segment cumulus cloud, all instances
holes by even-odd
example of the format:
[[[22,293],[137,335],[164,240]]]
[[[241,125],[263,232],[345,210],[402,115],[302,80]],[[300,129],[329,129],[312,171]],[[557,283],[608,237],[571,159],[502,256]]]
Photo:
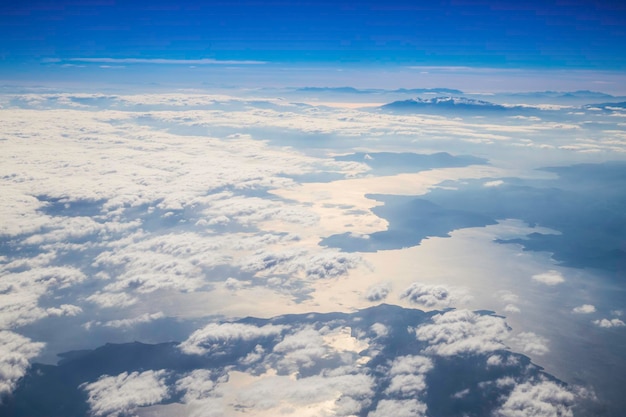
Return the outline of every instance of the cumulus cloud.
[[[325,249],[315,252],[293,248],[280,251],[282,252],[263,250],[256,251],[252,256],[241,259],[240,264],[244,271],[259,273],[264,275],[273,274],[299,275],[307,278],[318,279],[335,278],[347,274],[349,270],[357,267],[361,262],[361,257],[357,254],[345,253],[332,249]]]
[[[140,114],[123,110],[141,104],[155,106],[205,106],[234,100],[243,105],[246,101],[232,97],[177,93],[158,95],[28,95],[17,99],[40,106],[42,110],[13,109],[3,114],[10,144],[1,157],[3,192],[0,198],[0,234],[15,240],[15,247],[24,244],[35,246],[53,260],[55,256],[62,256],[62,261],[82,268],[86,258],[95,260],[86,269],[109,270],[109,276],[87,288],[92,294],[80,294],[81,299],[101,308],[123,308],[142,301],[157,291],[184,292],[203,291],[211,287],[210,270],[226,265],[261,274],[269,271],[257,269],[253,251],[264,250],[270,255],[290,250],[300,238],[290,230],[292,226],[316,227],[320,217],[305,204],[265,195],[264,191],[293,186],[295,182],[290,176],[318,172],[347,173],[366,169],[358,164],[336,161],[331,158],[307,156],[291,148],[272,146],[248,134],[227,134],[219,138],[208,136],[202,127],[200,136],[179,135],[145,125],[157,120],[174,124],[199,122],[203,112],[169,111]],[[0,294],[1,324],[7,327],[26,324],[50,315],[75,314],[79,310],[56,306],[38,307],[39,296],[65,288],[61,282],[37,278],[33,265],[4,271],[13,275],[11,282],[30,281],[21,288],[17,285]],[[295,255],[279,259],[272,273],[289,275],[297,279],[337,278],[361,263],[359,255],[319,248],[309,240],[297,248]],[[73,109],[48,109],[63,104],[71,105],[79,103],[97,103],[90,107],[114,105],[117,109],[88,112]],[[256,108],[256,117],[282,122],[282,113]],[[230,110],[215,110],[215,121],[233,121]],[[280,100],[260,100],[273,106],[300,108]],[[10,253],[9,265],[18,255]]]
[[[152,371],[125,373],[115,376],[102,376],[95,382],[83,384],[80,387],[87,392],[88,397],[87,401],[94,416],[108,416],[115,417],[131,413],[137,407],[151,405],[161,402],[169,397],[168,388],[164,380],[166,374],[166,370]]]
[[[344,254],[344,253],[325,250],[325,251],[315,254],[302,263],[304,269],[307,277],[322,279],[327,278],[332,278],[344,275],[351,269],[355,268],[359,265],[361,260],[360,256],[353,254]]]
[[[537,274],[532,276],[533,280],[540,283],[551,286],[557,285],[563,283],[565,280],[563,276],[559,271],[555,270],[551,270],[544,273]]]
[[[221,343],[239,340],[244,341],[248,341],[260,338],[278,336],[287,327],[282,325],[273,325],[269,324],[260,327],[241,323],[226,323],[220,324],[212,323],[196,331],[190,335],[187,339],[178,346],[184,353],[189,354],[202,355],[219,348]]]
[[[183,402],[192,402],[192,401],[208,397],[212,395],[217,384],[216,378],[213,374],[211,370],[201,369],[197,369],[187,374],[183,377],[177,380],[176,385],[176,390],[180,392],[184,392]]]
[[[408,396],[412,398],[426,390],[427,386],[425,376],[426,373],[433,369],[433,361],[426,357],[417,355],[408,355],[396,358],[392,361],[389,373],[391,379],[388,387],[386,388],[385,393],[396,398],[399,396]]]
[[[94,266],[100,268],[120,269],[124,271],[117,275],[114,281],[104,287],[106,292],[122,292],[128,290],[140,293],[151,293],[157,290],[172,289],[183,291],[192,291],[204,286],[204,273],[199,266],[182,257],[178,257],[173,254],[149,250],[135,251],[130,248],[114,252],[102,252],[96,259]]]
[[[232,277],[228,277],[224,282],[224,287],[231,291],[236,291],[250,284],[250,283],[246,281],[242,281]]]
[[[510,313],[519,313],[522,311],[515,305],[511,304],[507,304],[504,308],[504,311]]]
[[[16,382],[25,374],[30,364],[30,360],[38,355],[44,346],[44,343],[34,342],[30,339],[13,332],[5,330],[0,330],[0,395],[6,394],[11,392],[15,386]]]
[[[555,382],[544,380],[526,382],[515,385],[513,389],[502,405],[496,411],[494,415],[500,417],[572,417],[573,413],[571,408],[575,399],[575,395]]]
[[[63,304],[58,307],[53,307],[46,309],[47,314],[51,316],[76,316],[80,314],[84,310],[78,306],[67,304]]]
[[[274,346],[273,352],[277,353],[280,357],[278,366],[291,372],[295,372],[302,367],[305,368],[311,367],[320,359],[329,355],[332,351],[325,341],[322,334],[318,331],[311,327],[306,327],[293,334],[285,336],[283,340]]]
[[[378,402],[376,409],[368,414],[368,417],[387,417],[391,416],[398,417],[418,417],[427,416],[427,405],[415,399],[399,400],[384,399]]]
[[[597,326],[603,328],[623,327],[626,326],[626,324],[621,320],[616,318],[612,319],[602,318],[604,319],[594,320],[593,323]]]
[[[44,308],[39,306],[40,297],[51,294],[58,290],[68,289],[83,282],[87,278],[79,269],[72,267],[13,265],[9,264],[0,269],[4,281],[0,286],[0,328],[10,328],[31,323],[47,316],[72,316],[80,313],[80,307],[68,304]],[[18,272],[13,271],[13,267],[18,270],[23,269]],[[50,261],[46,260],[44,264]]]
[[[213,199],[202,212],[203,217],[208,218],[209,225],[218,224],[226,224],[232,221],[244,226],[249,227],[255,226],[262,222],[279,220],[284,223],[311,225],[317,224],[319,217],[306,207],[287,203],[283,201],[276,201],[255,197],[235,195],[230,195],[227,193],[228,198]],[[273,185],[278,188],[281,184],[277,183]],[[291,184],[284,184],[285,187]]]
[[[526,353],[530,354],[539,355],[543,355],[549,352],[548,344],[548,340],[544,337],[538,335],[532,332],[523,332],[516,335],[510,339],[519,349]]]
[[[588,314],[596,312],[596,309],[594,305],[587,304],[583,304],[583,305],[573,308],[572,311],[573,313],[582,314]]]
[[[432,285],[415,282],[405,289],[399,297],[408,299],[410,302],[427,307],[444,307],[450,305],[453,296],[450,289],[441,285]]]
[[[368,288],[365,294],[365,298],[369,301],[376,302],[384,300],[388,295],[391,289],[390,283],[381,283],[372,286]]]
[[[243,358],[239,360],[240,363],[244,365],[250,365],[255,363],[262,359],[266,353],[265,351],[261,345],[256,345],[253,351],[249,353]]]
[[[492,355],[488,357],[487,362],[486,362],[488,366],[515,366],[519,364],[519,359],[515,356],[509,356],[505,359],[500,355]]]
[[[433,369],[433,363],[431,359],[425,356],[413,355],[406,355],[394,359],[391,365],[389,372],[390,375],[408,374],[424,374]]]
[[[447,356],[451,356],[463,353],[485,353],[505,348],[503,341],[508,335],[509,329],[503,318],[487,315],[482,315],[466,310],[458,310],[435,315],[432,319],[432,323],[421,325],[414,330],[418,340],[428,342],[429,346],[424,349],[425,353]]]
[[[377,337],[384,337],[388,335],[389,333],[389,329],[384,324],[380,323],[375,323],[369,328],[375,333]]]
[[[414,396],[419,394],[427,388],[427,386],[424,375],[418,374],[401,374],[393,377],[388,387],[384,393],[394,396],[402,395],[403,396]]]

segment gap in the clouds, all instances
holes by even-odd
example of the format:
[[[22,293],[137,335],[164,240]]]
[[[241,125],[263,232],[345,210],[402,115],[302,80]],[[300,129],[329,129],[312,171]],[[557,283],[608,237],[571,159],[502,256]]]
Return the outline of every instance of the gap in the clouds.
[[[338,248],[350,252],[374,252],[380,250],[388,250],[405,248],[419,245],[422,240],[431,237],[449,237],[449,233],[458,229],[491,225],[497,223],[494,219],[474,212],[456,208],[445,208],[431,202],[426,199],[407,196],[379,195],[367,195],[365,197],[385,203],[370,209],[373,213],[389,222],[388,230],[372,233],[366,238],[356,237],[349,233],[330,236],[321,240],[319,245]]]
[[[534,180],[524,180],[512,178],[499,179],[502,184],[485,187],[486,181],[470,180],[454,184],[458,189],[454,191],[439,189],[433,190],[425,197],[430,201],[448,208],[462,205],[466,210],[499,219],[506,218],[518,218],[532,225],[538,225],[556,230],[561,234],[548,234],[530,233],[525,239],[499,240],[500,243],[519,243],[527,250],[551,252],[554,259],[566,266],[581,268],[595,268],[614,273],[615,279],[623,279],[619,271],[623,271],[626,257],[623,246],[623,237],[626,233],[626,200],[623,185],[626,180],[626,164],[622,162],[599,164],[584,164],[544,169],[558,174],[558,179]]]
[[[319,244],[352,252],[370,252],[416,246],[424,239],[432,236],[445,237],[452,231],[463,228],[486,226],[508,218],[520,219],[533,227],[537,225],[557,230],[558,234],[531,233],[523,238],[500,239],[495,242],[520,244],[525,250],[550,252],[555,260],[566,266],[581,268],[594,268],[610,272],[618,280],[622,280],[626,257],[623,245],[623,237],[626,233],[626,200],[623,185],[626,180],[626,164],[621,162],[599,164],[585,164],[562,167],[547,168],[543,170],[559,174],[557,179],[489,178],[445,182],[421,196],[374,195],[369,197],[385,203],[370,210],[389,222],[388,230],[373,233],[366,239],[347,233],[325,237]]]
[[[97,200],[78,200],[65,197],[55,197],[43,195],[39,195],[35,197],[44,204],[39,210],[47,215],[54,216],[81,217],[89,217],[97,221],[99,216],[103,214],[103,205],[106,201],[105,199]]]

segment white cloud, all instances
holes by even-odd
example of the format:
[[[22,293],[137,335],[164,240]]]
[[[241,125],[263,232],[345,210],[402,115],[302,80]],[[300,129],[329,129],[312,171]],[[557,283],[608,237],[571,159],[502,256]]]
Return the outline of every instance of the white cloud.
[[[516,305],[512,304],[508,304],[504,307],[504,311],[510,313],[519,313],[522,311]]]
[[[224,285],[228,290],[232,291],[236,291],[250,284],[250,282],[246,281],[242,281],[232,277],[229,277],[224,281]]]
[[[496,187],[500,186],[504,184],[504,181],[502,180],[494,180],[492,181],[488,181],[483,184],[484,187]]]
[[[487,362],[486,362],[488,366],[515,366],[519,364],[519,360],[517,357],[513,356],[508,356],[506,360],[500,355],[491,355],[487,360]]]
[[[8,394],[12,391],[16,383],[26,372],[30,365],[30,360],[38,355],[44,346],[44,343],[34,342],[30,339],[13,332],[5,330],[0,330],[0,395]]]
[[[384,300],[388,295],[391,289],[391,285],[388,283],[379,283],[368,288],[365,294],[366,299],[372,302],[376,302]]]
[[[540,381],[524,382],[515,386],[500,408],[495,411],[494,415],[498,417],[569,417],[574,416],[571,407],[575,399],[575,395],[565,388],[551,381],[544,380]]]
[[[433,365],[432,360],[424,356],[412,355],[408,355],[395,358],[392,362],[389,374],[391,377],[390,383],[384,393],[397,397],[398,395],[414,397],[426,390],[427,386],[424,374],[433,369]]]
[[[602,318],[604,319],[594,320],[593,323],[597,326],[603,328],[623,327],[626,326],[626,324],[621,320],[616,318],[612,319]]]
[[[465,310],[456,310],[432,316],[432,324],[425,324],[415,328],[415,333],[418,340],[428,342],[429,346],[424,349],[425,353],[447,356],[451,356],[463,353],[485,353],[505,348],[503,341],[508,335],[509,330],[503,318],[487,315],[481,315]]]
[[[112,307],[120,308],[127,307],[136,303],[139,300],[135,297],[133,297],[126,293],[122,292],[102,292],[98,291],[86,298],[86,300],[95,304],[102,308],[114,308]]]
[[[334,351],[324,340],[323,334],[311,327],[306,327],[293,334],[286,335],[283,340],[274,346],[273,352],[277,353],[279,357],[278,367],[286,370],[290,373],[296,372],[301,368],[309,368],[322,358],[329,356]]]
[[[399,400],[389,400],[383,399],[378,402],[376,409],[368,414],[368,417],[387,417],[391,416],[398,417],[418,417],[427,416],[427,405],[415,399]]]
[[[302,249],[290,248],[277,252],[263,249],[255,252],[252,256],[241,259],[239,264],[244,271],[253,272],[264,275],[282,274],[299,276],[303,278],[321,279],[334,278],[347,274],[349,270],[357,267],[361,262],[361,258],[358,254],[344,253],[334,249],[325,249],[310,251]]]
[[[409,374],[424,374],[433,369],[433,363],[431,359],[425,356],[413,355],[407,355],[395,358],[392,362],[389,372],[390,375]]]
[[[583,305],[573,308],[572,311],[573,313],[582,314],[588,314],[596,312],[596,310],[595,306],[588,304],[583,304]]]
[[[394,396],[402,395],[403,396],[414,396],[419,395],[422,391],[426,390],[427,386],[424,375],[418,374],[401,374],[392,377],[390,384],[384,393]]]
[[[264,357],[266,353],[262,346],[260,345],[256,345],[253,351],[247,354],[244,358],[239,360],[240,363],[244,365],[250,365],[255,363],[259,361]]]
[[[507,290],[497,291],[496,296],[502,301],[508,303],[515,303],[519,300],[519,296],[516,294],[510,291]]]
[[[4,280],[0,293],[0,328],[11,328],[31,323],[47,316],[75,315],[80,313],[80,307],[68,304],[45,308],[39,307],[39,299],[56,291],[73,287],[85,281],[86,277],[80,270],[72,267],[58,267],[33,265],[32,269],[26,266],[25,270],[18,272],[11,271],[12,267],[19,270],[21,265],[12,265],[8,264],[0,268]],[[51,260],[44,260],[44,264]],[[25,265],[29,265],[28,261]]]
[[[110,269],[117,268],[123,270],[113,281],[104,287],[104,291],[114,293],[128,291],[139,293],[151,293],[157,290],[166,289],[172,289],[182,291],[193,291],[205,285],[203,270],[198,265],[187,259],[172,254],[149,250],[135,251],[128,247],[123,250],[113,252],[104,252],[97,256],[93,266],[100,268]]]
[[[204,59],[157,59],[135,58],[109,58],[104,57],[100,58],[69,58],[68,61],[91,63],[133,64],[146,64],[169,65],[254,65],[265,64],[265,61],[243,60],[226,60]]]
[[[468,388],[457,392],[452,395],[452,398],[459,399],[463,398],[468,395],[470,391],[469,388]]]
[[[95,382],[82,384],[80,387],[88,393],[87,401],[94,416],[108,416],[115,417],[132,413],[135,407],[151,405],[161,402],[169,397],[168,388],[164,381],[166,370],[154,371],[150,371],[129,373],[125,372],[116,376],[102,376]]]
[[[226,323],[220,324],[212,323],[196,331],[190,335],[187,339],[178,346],[184,353],[189,354],[202,355],[219,348],[223,342],[240,340],[245,341],[255,340],[254,339],[280,335],[287,326],[270,324],[259,327],[252,325],[237,323]]]
[[[444,307],[450,305],[452,298],[451,290],[446,287],[441,285],[433,285],[414,282],[406,289],[402,293],[399,297],[408,299],[410,302],[427,307]]]
[[[155,313],[146,313],[135,317],[123,319],[116,320],[112,320],[102,323],[103,326],[117,328],[130,328],[135,326],[139,324],[148,323],[152,321],[160,319],[166,316],[161,312]]]
[[[544,337],[538,335],[532,332],[523,332],[516,335],[510,339],[512,343],[523,352],[530,354],[539,355],[543,355],[549,352],[548,344],[548,340]]]
[[[76,316],[83,312],[82,308],[78,307],[78,306],[66,304],[63,304],[58,307],[53,307],[46,309],[46,313],[51,316]]]
[[[384,324],[380,323],[375,323],[371,326],[371,330],[375,333],[377,337],[384,337],[388,335],[389,333],[389,329]]]
[[[183,377],[177,380],[176,385],[177,391],[184,392],[183,401],[188,403],[200,399],[206,398],[212,395],[217,384],[216,378],[215,377],[210,370],[202,369],[197,369],[187,374]]]
[[[533,275],[532,278],[535,281],[547,285],[552,286],[557,285],[564,282],[565,280],[562,274],[558,271],[555,270],[551,270],[544,273]]]

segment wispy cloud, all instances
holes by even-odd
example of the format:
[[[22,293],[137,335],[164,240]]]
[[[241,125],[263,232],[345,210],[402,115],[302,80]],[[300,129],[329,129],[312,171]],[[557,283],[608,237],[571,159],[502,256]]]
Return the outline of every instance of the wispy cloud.
[[[201,59],[193,59],[189,60],[183,59],[165,59],[157,58],[153,59],[141,58],[117,58],[102,57],[98,58],[70,58],[65,61],[92,63],[115,64],[148,64],[171,65],[255,65],[264,64],[267,63],[263,61],[247,60],[231,60]]]

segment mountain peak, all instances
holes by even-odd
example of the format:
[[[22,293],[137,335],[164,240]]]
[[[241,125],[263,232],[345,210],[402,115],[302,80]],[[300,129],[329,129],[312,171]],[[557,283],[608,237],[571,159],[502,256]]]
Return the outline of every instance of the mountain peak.
[[[429,98],[416,98],[393,102],[382,106],[381,108],[389,110],[401,110],[424,109],[439,109],[478,110],[506,110],[504,106],[481,100],[464,97],[441,96]]]

